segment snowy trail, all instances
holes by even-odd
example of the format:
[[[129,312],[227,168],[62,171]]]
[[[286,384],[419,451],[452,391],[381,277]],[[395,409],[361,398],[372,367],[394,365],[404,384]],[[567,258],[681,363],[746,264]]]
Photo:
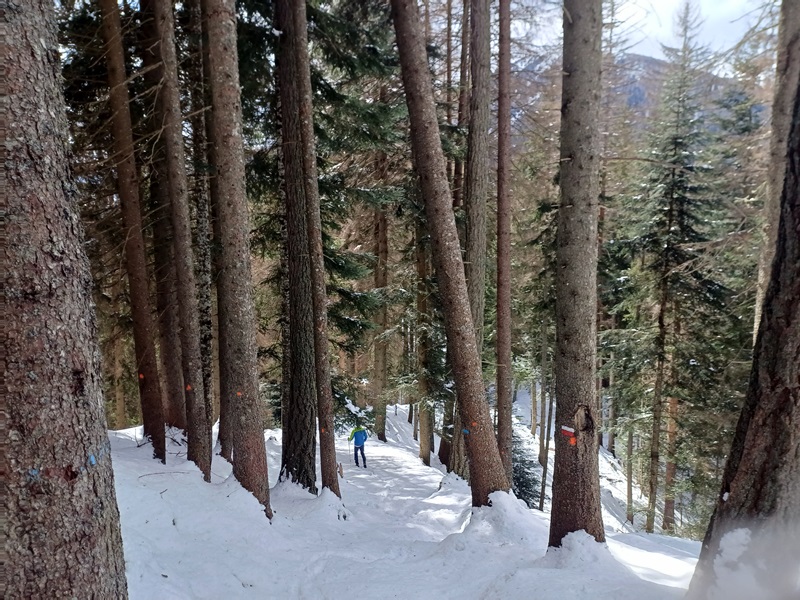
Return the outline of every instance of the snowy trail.
[[[562,598],[568,589],[570,597],[600,600],[681,598],[697,556],[693,542],[627,533],[614,534],[605,548],[581,533],[570,537],[562,550],[545,555],[549,515],[529,510],[522,502],[506,494],[494,495],[492,508],[472,511],[468,485],[437,467],[425,467],[418,458],[405,407],[389,409],[386,445],[371,437],[366,444],[368,469],[354,467],[345,435],[337,438],[337,458],[343,465],[342,502],[327,492],[316,498],[291,483],[276,484],[280,453],[280,431],[266,431],[272,493],[273,521],[268,523],[259,504],[230,475],[230,464],[215,456],[211,485],[203,482],[197,469],[185,460],[184,448],[174,444],[166,466],[150,460],[151,448],[137,446],[134,429],[110,433],[118,499],[120,505],[130,596],[133,600],[246,598],[329,599],[346,597],[427,599]]]

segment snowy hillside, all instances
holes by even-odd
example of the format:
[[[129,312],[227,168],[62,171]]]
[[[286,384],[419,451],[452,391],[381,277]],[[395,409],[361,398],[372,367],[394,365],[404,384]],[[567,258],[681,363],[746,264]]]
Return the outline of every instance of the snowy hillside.
[[[624,479],[616,464],[602,457],[604,517],[609,540],[606,547],[579,533],[568,536],[562,549],[546,554],[549,515],[531,509],[509,494],[493,494],[493,507],[471,510],[469,490],[465,482],[445,473],[441,465],[426,467],[419,461],[405,406],[389,408],[386,445],[371,438],[366,445],[368,469],[357,469],[349,455],[346,437],[337,438],[338,461],[343,464],[342,501],[327,492],[317,499],[292,484],[276,484],[280,454],[280,432],[266,431],[274,515],[270,524],[257,501],[232,478],[229,463],[215,456],[211,485],[203,482],[197,467],[185,460],[185,448],[172,441],[167,466],[151,460],[151,448],[137,445],[138,429],[110,432],[118,501],[120,508],[130,597],[134,600],[183,598],[190,599],[247,598],[260,599],[407,598],[411,599],[572,598],[651,600],[683,597],[700,547],[697,543],[663,536],[627,533],[617,497],[620,490],[624,501]]]

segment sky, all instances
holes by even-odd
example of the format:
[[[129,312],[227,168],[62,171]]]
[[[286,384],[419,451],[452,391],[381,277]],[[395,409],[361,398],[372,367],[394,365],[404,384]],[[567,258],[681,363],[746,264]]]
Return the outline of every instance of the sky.
[[[752,21],[762,0],[694,0],[694,4],[698,7],[703,21],[700,32],[700,42],[708,46],[714,51],[728,49],[741,39]],[[623,8],[623,18],[627,21],[640,23],[639,32],[632,32],[629,36],[631,42],[637,42],[631,52],[662,58],[661,44],[671,45],[675,43],[674,30],[674,16],[685,0],[630,0]]]

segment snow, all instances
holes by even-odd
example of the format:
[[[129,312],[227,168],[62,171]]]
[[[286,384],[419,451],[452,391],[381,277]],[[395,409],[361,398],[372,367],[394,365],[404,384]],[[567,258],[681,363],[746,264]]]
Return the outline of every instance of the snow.
[[[700,543],[663,536],[635,533],[624,521],[624,503],[619,507],[620,488],[624,499],[625,484],[619,466],[609,456],[600,456],[607,544],[598,544],[583,531],[568,535],[560,549],[547,551],[549,514],[532,510],[511,494],[497,492],[491,495],[492,506],[472,510],[467,483],[444,470],[435,457],[430,468],[420,462],[404,406],[388,408],[387,444],[370,437],[366,445],[368,469],[354,467],[345,435],[337,437],[337,459],[343,465],[342,501],[326,490],[317,498],[292,483],[278,482],[281,431],[265,431],[274,519],[268,522],[262,506],[232,478],[230,464],[215,455],[211,483],[205,483],[175,434],[170,436],[167,466],[153,460],[151,447],[139,444],[140,428],[109,432],[120,512],[130,599],[295,598],[488,598],[582,598],[624,600],[682,598],[690,580]],[[522,393],[517,408],[524,413]]]

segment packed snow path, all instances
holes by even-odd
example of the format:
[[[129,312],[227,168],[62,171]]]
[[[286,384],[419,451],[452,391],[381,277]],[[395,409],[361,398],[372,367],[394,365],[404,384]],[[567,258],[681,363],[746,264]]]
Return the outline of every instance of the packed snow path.
[[[138,428],[110,433],[130,595],[133,600],[249,598],[267,599],[402,598],[414,599],[573,598],[651,600],[683,597],[700,547],[695,541],[620,532],[620,524],[610,524],[608,546],[599,545],[583,533],[570,535],[561,550],[546,553],[549,515],[533,511],[509,494],[493,494],[493,507],[471,511],[468,485],[437,467],[425,467],[418,458],[405,407],[390,407],[386,445],[372,437],[366,442],[367,469],[354,466],[345,435],[337,438],[337,454],[345,475],[340,479],[343,502],[328,492],[316,498],[289,482],[276,484],[280,453],[280,432],[266,431],[274,516],[271,524],[256,500],[233,479],[229,463],[215,456],[211,484],[204,483],[198,470],[185,459],[185,447],[173,442],[166,466],[151,460],[151,448],[137,445]]]

